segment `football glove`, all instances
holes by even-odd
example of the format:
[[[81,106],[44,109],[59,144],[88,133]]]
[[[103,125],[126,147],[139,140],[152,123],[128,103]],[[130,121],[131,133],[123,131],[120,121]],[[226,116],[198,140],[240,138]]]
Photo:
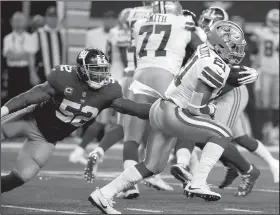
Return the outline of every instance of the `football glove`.
[[[259,75],[257,71],[255,69],[243,66],[244,71],[240,71],[239,74],[239,75],[243,76],[239,78],[238,79],[238,84],[242,85],[254,83],[257,79]]]

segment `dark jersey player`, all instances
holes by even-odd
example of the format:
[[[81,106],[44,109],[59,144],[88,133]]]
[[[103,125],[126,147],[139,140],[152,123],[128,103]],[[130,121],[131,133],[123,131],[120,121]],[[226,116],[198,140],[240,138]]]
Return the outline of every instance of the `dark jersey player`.
[[[101,111],[106,108],[111,107],[119,112],[136,116],[147,120],[151,104],[141,104],[122,98],[122,91],[119,83],[110,78],[110,73],[108,60],[104,53],[97,49],[85,49],[78,54],[76,66],[64,65],[56,66],[49,75],[45,83],[36,86],[30,90],[8,101],[1,109],[1,141],[17,137],[23,137],[27,138],[12,171],[9,175],[1,176],[1,185],[2,193],[9,191],[23,184],[33,178],[46,163],[48,159],[52,154],[54,150],[56,142],[61,140],[70,135],[74,130],[87,123],[92,123]]]

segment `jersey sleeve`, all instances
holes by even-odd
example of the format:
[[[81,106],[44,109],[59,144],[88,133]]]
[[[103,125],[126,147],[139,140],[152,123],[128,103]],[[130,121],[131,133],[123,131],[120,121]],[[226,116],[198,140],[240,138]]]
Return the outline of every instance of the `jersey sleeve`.
[[[222,68],[219,66],[212,63],[214,62],[209,62],[209,60],[207,64],[204,60],[204,62],[201,66],[200,71],[198,78],[202,81],[207,85],[212,88],[216,89],[221,87],[225,84],[226,80],[227,79],[226,74]]]
[[[59,92],[62,90],[64,90],[64,84],[69,78],[69,73],[71,73],[73,68],[72,66],[68,65],[58,65],[53,68],[48,76],[47,75],[47,80],[50,85],[57,91]]]

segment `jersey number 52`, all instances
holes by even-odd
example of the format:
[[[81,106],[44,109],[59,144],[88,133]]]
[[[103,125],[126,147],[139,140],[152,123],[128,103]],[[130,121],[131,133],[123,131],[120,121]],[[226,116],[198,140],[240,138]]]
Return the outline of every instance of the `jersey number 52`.
[[[147,50],[145,50],[146,47],[149,41],[150,36],[154,33],[155,34],[159,34],[162,32],[164,32],[164,34],[161,41],[159,46],[157,50],[155,50],[155,56],[166,56],[166,50],[164,50],[167,44],[170,37],[171,31],[171,25],[163,25],[157,24],[159,25],[146,25],[141,27],[139,33],[139,35],[144,35],[142,34],[146,33],[146,35],[141,46],[139,53],[139,57],[142,57],[147,56]]]
[[[93,118],[95,118],[98,114],[99,110],[98,109],[87,105],[88,106],[84,106],[80,111],[81,106],[82,105],[68,100],[64,98],[59,108],[59,111],[56,111],[56,117],[58,118],[65,123],[69,123],[77,127],[81,126],[82,125],[86,122]],[[74,114],[77,113],[79,114]]]

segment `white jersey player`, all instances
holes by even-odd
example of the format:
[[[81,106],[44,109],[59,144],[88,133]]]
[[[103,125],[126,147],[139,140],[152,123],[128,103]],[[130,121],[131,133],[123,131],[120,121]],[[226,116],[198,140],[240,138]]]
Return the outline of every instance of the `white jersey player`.
[[[232,129],[234,139],[239,144],[260,157],[266,161],[269,165],[273,174],[274,179],[276,183],[279,181],[279,175],[278,160],[274,159],[261,142],[255,140],[249,137],[245,132],[243,128],[242,123],[244,116],[243,112],[248,102],[248,92],[246,86],[243,85],[239,87],[236,87],[232,90],[226,91],[234,87],[228,87],[223,91],[223,95],[218,97],[214,102],[217,103],[218,111],[215,117],[216,120]],[[188,179],[184,176],[188,175],[186,169],[190,161],[190,153],[183,147],[179,147],[177,155],[178,164],[172,166],[171,171],[175,177],[184,183]],[[227,19],[228,16],[225,11],[217,7],[211,7],[203,12],[199,20],[200,27],[206,30],[209,29],[210,25],[219,20],[219,16],[222,19]],[[255,181],[258,172],[257,168],[253,166],[252,171],[248,174],[243,174],[244,181],[251,182],[249,183],[241,183],[246,184],[250,186],[239,187],[238,195],[247,195],[251,190],[250,184],[254,179]],[[232,182],[238,175],[235,169],[229,168],[224,182],[220,186],[221,189],[231,184]],[[250,79],[247,75],[247,79],[244,83],[251,83],[255,81],[257,76]],[[250,68],[246,68],[248,75]],[[255,73],[251,71],[253,75]]]
[[[245,54],[244,49],[245,43],[243,31],[234,23],[225,21],[220,21],[212,25],[208,37],[208,51],[205,47],[204,51],[197,51],[193,59],[197,58],[190,67],[191,60],[188,64],[190,70],[185,73],[183,69],[173,82],[183,86],[189,86],[185,90],[193,89],[192,94],[190,98],[186,93],[185,97],[189,102],[186,109],[178,105],[185,104],[184,100],[177,104],[173,101],[164,98],[164,94],[161,94],[163,98],[156,101],[152,106],[150,113],[150,119],[152,127],[152,132],[148,140],[146,156],[144,162],[138,164],[124,171],[120,176],[104,187],[93,192],[89,197],[90,201],[105,213],[120,213],[113,208],[112,201],[112,197],[119,191],[127,188],[156,173],[160,172],[164,169],[173,145],[171,141],[174,136],[183,139],[199,142],[203,142],[207,143],[203,150],[201,159],[195,172],[191,183],[185,189],[190,193],[209,200],[216,200],[220,199],[220,195],[211,191],[206,184],[206,180],[209,173],[220,157],[231,138],[231,133],[229,129],[213,120],[209,117],[214,117],[216,109],[214,104],[208,104],[213,91],[218,92],[219,88],[224,86],[230,70],[224,61],[237,64],[241,61]],[[194,87],[191,84],[191,80],[184,78],[183,73],[189,76],[188,72],[199,79],[194,81],[198,84]],[[177,90],[170,90],[169,97],[171,99],[176,98]],[[148,86],[144,89],[149,89],[153,92],[156,91]],[[212,62],[206,64],[207,59]],[[204,64],[204,67],[200,67],[199,64]]]
[[[163,95],[173,78],[180,70],[185,53],[185,48],[192,38],[192,32],[194,29],[194,23],[191,18],[187,19],[182,15],[182,8],[178,1],[173,2],[169,1],[157,1],[152,3],[154,13],[147,19],[136,22],[134,26],[133,34],[132,34],[135,39],[137,59],[137,67],[133,79],[145,84],[154,89]],[[148,121],[138,120],[132,116],[129,120],[127,131],[125,134],[125,141],[132,141],[139,144],[142,138],[143,133]],[[130,94],[130,99],[143,102],[143,101],[154,102],[156,98],[144,95],[138,95]]]
[[[254,84],[255,89],[256,105],[257,109],[262,110],[258,113],[262,115],[266,114],[266,116],[262,116],[263,120],[259,123],[262,128],[263,133],[264,137],[269,144],[279,144],[279,8],[277,9],[273,9],[268,12],[266,19],[266,26],[258,28],[253,32],[253,39],[257,45],[258,51],[255,61],[256,66],[260,73],[260,76],[255,85]],[[270,118],[266,112],[268,112],[271,111]]]

